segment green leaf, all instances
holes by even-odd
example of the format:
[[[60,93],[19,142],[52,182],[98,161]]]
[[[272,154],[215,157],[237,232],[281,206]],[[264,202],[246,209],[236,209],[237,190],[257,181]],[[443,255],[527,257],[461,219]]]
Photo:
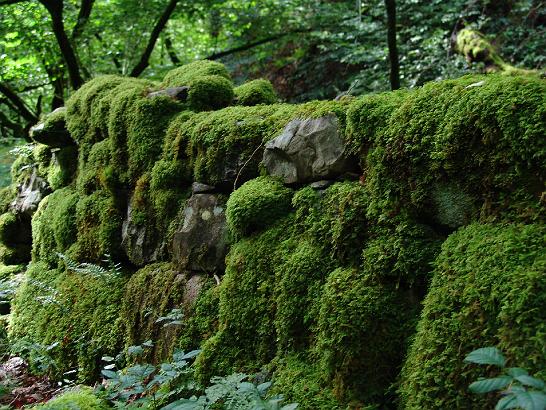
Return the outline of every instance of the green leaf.
[[[494,347],[487,347],[478,349],[470,353],[463,361],[473,363],[479,364],[494,365],[499,367],[504,368],[505,364],[505,359],[501,351]]]
[[[144,348],[143,350],[142,346],[129,346],[127,350],[127,354],[131,356],[139,356],[143,354],[144,352]]]
[[[515,396],[516,395],[511,394],[506,396],[505,396],[498,401],[495,407],[495,410],[506,410],[516,408],[518,407],[518,402]]]
[[[524,391],[515,394],[517,400],[518,406],[525,410],[542,410],[546,409],[546,394],[541,392],[533,391],[530,392]]]
[[[517,367],[512,367],[514,368],[508,368],[506,371],[507,374],[515,378],[519,376],[526,375],[528,375],[528,373],[525,369]]]
[[[104,376],[109,379],[117,379],[118,377],[118,376],[117,372],[110,370],[102,370],[101,372],[103,376]]]
[[[292,404],[288,404],[282,407],[281,410],[294,410],[298,407],[298,403],[290,403]]]
[[[257,389],[260,395],[261,396],[263,397],[272,384],[272,382],[266,382],[257,386]]]
[[[528,375],[521,375],[514,378],[524,385],[532,387],[540,390],[545,388],[545,384],[543,381]]]
[[[509,376],[498,376],[500,377],[479,380],[470,384],[469,388],[473,393],[482,394],[494,391],[501,390],[508,386],[513,380],[513,378]]]

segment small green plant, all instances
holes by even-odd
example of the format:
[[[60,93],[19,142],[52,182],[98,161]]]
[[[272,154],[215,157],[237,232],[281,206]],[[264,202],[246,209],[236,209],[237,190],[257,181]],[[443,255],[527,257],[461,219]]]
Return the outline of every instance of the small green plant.
[[[473,393],[482,394],[496,391],[501,392],[502,396],[496,405],[495,410],[517,409],[530,410],[546,410],[546,385],[543,381],[529,375],[525,369],[517,367],[506,368],[506,359],[500,350],[494,347],[484,347],[476,350],[470,353],[463,361],[483,365],[491,365],[499,368],[503,371],[499,376],[492,378],[482,378],[470,384],[469,388]]]
[[[299,407],[297,403],[282,405],[284,399],[282,395],[276,395],[266,399],[267,390],[271,387],[272,382],[266,382],[256,385],[248,381],[248,375],[240,373],[236,373],[225,377],[214,377],[211,379],[212,385],[205,390],[205,395],[178,400],[163,408],[162,410],[204,410],[221,408],[228,410],[293,410]]]
[[[175,399],[185,392],[194,391],[196,387],[193,378],[193,371],[189,365],[189,361],[195,357],[200,352],[196,350],[186,353],[176,350],[170,363],[163,363],[158,366],[144,363],[131,366],[121,370],[114,370],[115,364],[109,364],[101,371],[105,379],[104,383],[106,387],[104,394],[106,399],[113,403],[116,408],[136,408],[157,409]],[[152,346],[151,340],[142,345],[128,347],[127,356],[141,356],[144,352],[144,348]],[[112,362],[116,360],[110,357],[103,357],[103,361]]]
[[[102,266],[90,263],[79,263],[67,256],[61,253],[57,253],[57,256],[66,264],[66,269],[75,273],[83,275],[87,275],[99,279],[113,279],[120,276],[122,274],[121,269],[121,263],[115,263],[109,254],[105,254],[105,259],[102,260],[107,264],[107,268],[103,268]]]

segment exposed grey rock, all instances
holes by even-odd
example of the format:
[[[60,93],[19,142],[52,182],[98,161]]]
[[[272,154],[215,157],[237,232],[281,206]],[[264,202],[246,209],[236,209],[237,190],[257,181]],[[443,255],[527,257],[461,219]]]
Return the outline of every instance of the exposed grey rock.
[[[161,90],[148,93],[146,98],[152,98],[162,96],[166,96],[171,98],[177,101],[185,102],[187,100],[189,88],[188,86],[184,86],[180,87],[174,87]]]
[[[356,159],[347,155],[343,141],[339,133],[339,126],[337,117],[332,114],[317,119],[293,120],[285,128],[282,134],[266,144],[263,159],[268,174],[280,177],[288,184],[309,182],[333,178],[344,173],[357,170],[357,163]]]
[[[214,191],[216,187],[213,186],[198,182],[193,182],[192,185],[192,193],[194,194],[205,193],[209,193]]]
[[[202,274],[192,274],[187,280],[184,289],[183,300],[185,305],[193,306],[197,299],[201,291],[206,280],[206,276]]]
[[[23,214],[31,217],[37,209],[38,205],[43,198],[51,192],[49,185],[44,179],[39,176],[36,168],[33,168],[31,175],[18,187],[18,193],[16,199],[12,202],[10,207],[18,214]]]
[[[127,215],[122,224],[122,247],[130,261],[134,264],[140,267],[161,260],[166,254],[166,248],[161,234],[150,223],[139,224],[135,223],[133,216],[132,208],[129,201]]]
[[[317,181],[310,184],[310,187],[316,190],[322,190],[327,188],[333,184],[335,182],[331,180],[319,180],[321,181]]]
[[[227,248],[227,229],[224,206],[220,204],[217,196],[212,194],[195,194],[187,201],[183,216],[183,221],[180,228],[175,232],[173,240],[173,260],[181,270],[189,269],[193,271],[212,272],[223,270]]]
[[[30,128],[29,135],[36,142],[50,146],[50,147],[59,148],[76,144],[70,135],[66,127],[66,124],[64,116],[66,109],[65,107],[59,107],[48,115],[44,121]]]

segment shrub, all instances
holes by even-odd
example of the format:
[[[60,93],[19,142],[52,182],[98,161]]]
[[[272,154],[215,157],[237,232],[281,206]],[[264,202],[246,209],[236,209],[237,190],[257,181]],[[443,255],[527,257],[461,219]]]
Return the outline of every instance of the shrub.
[[[70,410],[74,409],[85,410],[106,410],[110,408],[104,402],[94,395],[91,389],[86,387],[80,387],[68,390],[56,397],[43,404],[33,407],[42,410]]]

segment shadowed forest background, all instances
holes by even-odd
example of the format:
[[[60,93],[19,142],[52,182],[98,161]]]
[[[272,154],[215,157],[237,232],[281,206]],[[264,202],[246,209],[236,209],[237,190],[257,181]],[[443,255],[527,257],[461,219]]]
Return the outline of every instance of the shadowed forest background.
[[[23,130],[43,113],[62,106],[67,97],[85,81],[100,74],[118,74],[159,80],[170,68],[195,60],[206,58],[223,62],[233,74],[236,83],[263,76],[270,80],[281,97],[288,102],[333,98],[349,90],[354,95],[389,90],[389,61],[387,4],[396,9],[396,42],[399,58],[399,82],[402,87],[415,87],[432,80],[459,77],[470,69],[463,56],[454,52],[451,43],[457,30],[464,26],[477,29],[484,33],[508,63],[531,69],[540,69],[545,65],[546,33],[546,9],[540,0],[431,0],[376,1],[276,0],[250,1],[118,0],[114,1],[4,0],[0,2],[0,136],[23,136]]]

